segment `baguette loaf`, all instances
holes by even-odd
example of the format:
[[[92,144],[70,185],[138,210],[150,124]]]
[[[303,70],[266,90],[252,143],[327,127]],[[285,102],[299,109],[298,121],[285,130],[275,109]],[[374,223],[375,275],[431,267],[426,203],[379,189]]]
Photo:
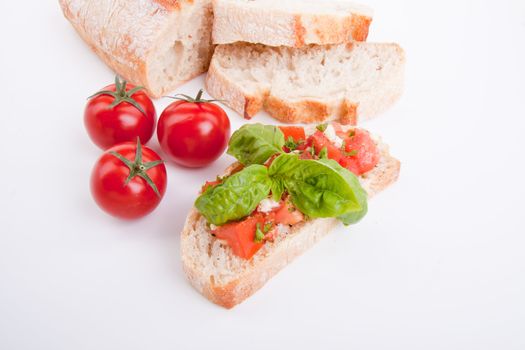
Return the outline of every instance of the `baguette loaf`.
[[[392,105],[402,95],[404,72],[404,52],[398,44],[355,43],[350,44],[327,46],[309,46],[301,49],[282,47],[277,48],[252,44],[241,44],[219,45],[215,50],[206,80],[206,86],[210,95],[217,99],[224,100],[227,105],[249,120],[263,108],[273,117],[285,123],[310,123],[335,120],[343,124],[356,124],[358,120],[372,117],[382,112]]]
[[[117,73],[133,84],[144,86],[152,97],[159,97],[171,91],[184,82],[206,71],[213,51],[211,40],[211,32],[213,16],[211,0],[59,0],[64,14],[87,44]]]
[[[258,43],[271,46],[279,46],[300,47],[310,44],[338,44],[353,41],[365,41],[367,37],[370,23],[372,19],[372,10],[365,6],[354,4],[347,1],[334,0],[214,0],[213,5],[214,11],[213,40],[214,44],[225,44],[239,42]]]
[[[183,268],[192,286],[211,301],[226,308],[231,308],[243,301],[260,289],[266,282],[295,258],[307,250],[339,224],[338,220],[334,218],[310,220],[294,226],[288,234],[279,236],[273,243],[266,243],[260,251],[255,254],[251,260],[245,260],[232,254],[231,248],[211,235],[205,219],[196,209],[192,208],[187,218],[181,237],[181,251]],[[371,197],[397,180],[400,169],[400,162],[389,154],[387,146],[378,142],[381,153],[381,159],[376,168],[360,177],[361,184]],[[237,169],[240,165],[236,162],[226,171],[226,175]]]

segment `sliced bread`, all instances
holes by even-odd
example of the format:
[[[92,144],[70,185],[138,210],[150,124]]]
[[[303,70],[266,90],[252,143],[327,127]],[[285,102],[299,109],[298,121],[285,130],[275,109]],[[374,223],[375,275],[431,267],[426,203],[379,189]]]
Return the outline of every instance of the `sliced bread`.
[[[373,13],[370,8],[342,0],[214,0],[214,10],[213,43],[218,44],[225,44],[239,42],[259,43],[271,46],[279,46],[300,47],[310,44],[338,44],[353,41],[365,41],[367,37],[369,28]]]
[[[356,124],[358,120],[372,117],[382,112],[392,105],[402,95],[405,57],[402,48],[396,44],[360,43],[326,46],[309,46],[304,48],[270,47],[261,45],[238,43],[240,44],[220,45],[215,50],[206,80],[206,86],[210,95],[217,99],[224,100],[227,105],[249,120],[263,108],[275,118],[286,123],[310,123],[335,120],[343,124]]]
[[[87,44],[117,73],[134,84],[144,86],[152,97],[159,97],[171,91],[184,82],[206,71],[212,54],[211,33],[213,16],[211,0],[59,0],[64,14]]]
[[[250,260],[245,260],[232,254],[232,249],[211,235],[206,220],[196,209],[192,208],[187,218],[181,237],[181,251],[183,268],[192,286],[211,301],[226,308],[231,308],[240,303],[256,292],[273,276],[298,256],[307,250],[339,224],[338,219],[314,219],[292,227],[291,231],[284,236],[280,236],[272,243],[268,243]],[[380,163],[373,170],[360,177],[361,184],[368,193],[370,197],[381,191],[398,179],[400,168],[400,162],[391,156],[386,145],[377,140],[381,153]],[[240,166],[237,162],[227,170],[225,175],[229,174]]]

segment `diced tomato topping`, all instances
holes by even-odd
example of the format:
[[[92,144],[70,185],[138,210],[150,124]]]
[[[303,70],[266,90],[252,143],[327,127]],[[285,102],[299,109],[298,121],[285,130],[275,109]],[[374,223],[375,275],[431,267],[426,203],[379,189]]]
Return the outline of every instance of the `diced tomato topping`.
[[[302,152],[300,156],[300,160],[301,159],[305,160],[314,159],[313,155],[307,150],[303,152]]]
[[[306,142],[302,142],[297,145],[296,150],[301,151],[305,151],[308,146]]]
[[[277,209],[275,211],[275,223],[277,224],[290,225],[294,225],[304,220],[304,215],[298,210],[291,205],[288,201],[284,201],[282,205]]]
[[[272,241],[278,236],[277,224],[290,225],[294,225],[304,220],[304,215],[296,209],[287,201],[283,201],[280,207],[268,213],[256,212],[242,221],[229,223],[219,227],[213,231],[216,237],[226,241],[235,255],[248,260],[252,258],[263,245],[265,241]],[[256,243],[255,241],[257,226],[265,234],[263,243]]]
[[[367,131],[359,129],[354,129],[353,131],[346,134],[345,143],[345,149],[346,153],[340,161],[340,164],[357,175],[363,174],[373,169],[379,161],[380,155],[378,148]]]
[[[208,188],[217,186],[217,185],[221,184],[222,181],[218,180],[214,180],[216,181],[208,181],[203,185],[201,189],[201,193],[204,193]]]
[[[279,128],[283,133],[286,141],[290,137],[292,137],[295,142],[304,141],[306,138],[305,131],[303,127],[289,126],[279,126]]]
[[[264,227],[266,220],[265,216],[261,214],[256,214],[238,222],[232,222],[219,227],[213,232],[217,238],[226,240],[236,256],[246,259],[250,259],[258,250],[262,248],[263,243],[255,243],[255,234],[258,224],[261,229]]]
[[[322,149],[327,148],[328,158],[338,161],[342,158],[342,151],[337,147],[328,139],[324,133],[318,130],[313,134],[309,137],[308,142],[314,149],[318,156]]]
[[[339,161],[340,165],[356,175],[360,175],[362,174],[358,163],[355,158],[356,157],[347,156],[343,156]]]
[[[295,148],[291,149],[285,146],[283,147],[283,151],[287,153],[295,149],[300,150],[304,150],[306,146],[305,147],[306,136],[305,131],[303,127],[287,126],[279,126],[280,130],[283,132],[285,141],[288,142],[291,137],[294,143],[295,141]]]

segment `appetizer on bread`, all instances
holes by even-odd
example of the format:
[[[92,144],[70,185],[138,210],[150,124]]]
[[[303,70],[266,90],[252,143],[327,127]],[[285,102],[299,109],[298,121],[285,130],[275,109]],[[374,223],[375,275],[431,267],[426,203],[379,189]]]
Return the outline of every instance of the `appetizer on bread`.
[[[400,168],[399,161],[390,156],[387,147],[364,130],[332,123],[310,128],[294,127],[279,127],[259,124],[245,125],[233,134],[227,151],[239,160],[229,168],[224,175],[204,185],[186,221],[181,238],[181,248],[183,267],[192,285],[211,301],[226,308],[230,308],[243,301],[257,291],[274,275],[291,261],[328,233],[341,222],[346,225],[357,223],[367,212],[367,199],[397,180]]]

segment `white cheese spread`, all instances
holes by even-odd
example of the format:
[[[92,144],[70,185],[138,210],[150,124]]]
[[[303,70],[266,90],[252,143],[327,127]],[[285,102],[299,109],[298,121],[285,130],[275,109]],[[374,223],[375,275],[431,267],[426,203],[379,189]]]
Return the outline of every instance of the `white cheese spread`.
[[[269,198],[266,198],[261,201],[258,207],[258,209],[260,212],[267,213],[280,206],[281,205],[277,202]]]
[[[335,130],[331,124],[329,124],[326,128],[324,132],[325,135],[336,147],[341,148],[343,145],[343,139],[337,136]]]

